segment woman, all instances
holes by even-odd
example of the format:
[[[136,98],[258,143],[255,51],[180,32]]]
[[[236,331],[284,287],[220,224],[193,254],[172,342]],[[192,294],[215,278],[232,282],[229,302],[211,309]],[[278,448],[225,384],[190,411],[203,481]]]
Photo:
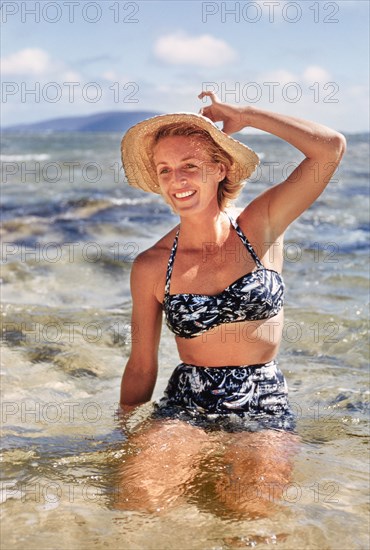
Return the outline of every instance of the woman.
[[[254,431],[262,427],[288,431],[294,428],[287,398],[286,383],[276,361],[283,325],[284,284],[282,278],[284,232],[291,222],[309,207],[322,192],[336,169],[345,150],[345,138],[337,132],[319,124],[262,110],[253,106],[239,107],[221,103],[212,92],[202,92],[198,98],[211,97],[211,105],[203,108],[200,115],[164,115],[140,123],[129,130],[122,141],[122,157],[126,175],[130,184],[148,191],[159,193],[180,217],[180,223],[151,248],[139,255],[133,266],[131,279],[133,303],[132,323],[135,328],[135,340],[122,378],[121,406],[124,411],[129,411],[151,399],[157,376],[157,358],[163,310],[170,330],[174,333],[181,362],[172,374],[164,396],[155,407],[154,417],[164,421],[155,425],[152,440],[147,431],[140,444],[156,445],[171,432],[174,449],[179,452],[178,438],[191,431],[192,443],[188,456],[194,462],[201,446],[207,442],[207,426],[224,428],[231,433],[225,453],[229,464],[243,476],[246,464],[234,459],[239,453],[231,449],[245,439],[245,431]],[[236,219],[226,210],[228,200],[237,196],[245,179],[252,174],[258,164],[258,157],[253,151],[228,136],[249,126],[268,132],[290,143],[304,154],[305,158],[285,181],[266,190],[245,207]],[[173,482],[178,488],[184,481],[182,475]],[[223,122],[223,132],[215,127],[214,122]],[[157,470],[152,478],[157,482],[161,475]],[[187,480],[187,469],[181,467]]]

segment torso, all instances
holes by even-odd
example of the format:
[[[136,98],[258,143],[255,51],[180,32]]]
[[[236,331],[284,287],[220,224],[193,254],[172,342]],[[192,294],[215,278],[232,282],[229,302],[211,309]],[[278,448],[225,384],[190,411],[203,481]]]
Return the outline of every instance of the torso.
[[[193,320],[194,316],[188,315],[190,322],[184,325],[181,320],[179,327],[175,324],[176,340],[180,357],[183,362],[201,366],[247,365],[267,362],[276,356],[282,335],[283,319],[282,301],[279,295],[280,272],[282,265],[282,241],[269,242],[267,234],[259,234],[253,228],[261,228],[261,220],[253,220],[253,216],[249,215],[247,225],[241,215],[236,221],[259,257],[255,258],[247,250],[240,237],[233,228],[221,249],[211,248],[195,251],[187,250],[182,247],[180,238],[170,279],[170,287],[165,295],[166,276],[168,263],[178,227],[171,232],[157,244],[161,252],[157,257],[161,264],[156,273],[160,273],[156,287],[156,296],[158,301],[170,300],[174,312],[179,306],[183,312],[180,316],[182,321],[189,312],[189,306],[194,309],[198,300],[200,304],[200,311],[208,310],[208,317],[200,314],[199,319],[206,322],[206,326],[197,326]],[[269,311],[264,305],[261,309],[252,304],[247,306],[253,310],[246,315],[247,320],[239,320],[244,316],[235,315],[235,294],[232,293],[234,284],[237,291],[250,291],[252,287],[252,294],[248,294],[254,301],[258,299],[258,283],[267,276],[269,286],[274,285],[276,296],[270,294],[274,303],[274,309]],[[230,291],[231,301],[230,318],[224,311],[222,322],[213,321],[212,306],[216,312],[218,302],[222,307],[227,304]]]

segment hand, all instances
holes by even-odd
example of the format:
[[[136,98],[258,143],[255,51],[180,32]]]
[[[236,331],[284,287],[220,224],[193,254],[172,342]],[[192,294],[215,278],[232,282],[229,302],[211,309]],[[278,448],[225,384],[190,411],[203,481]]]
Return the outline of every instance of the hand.
[[[208,118],[214,122],[223,122],[223,126],[222,130],[227,134],[232,134],[238,132],[246,126],[244,118],[244,109],[224,103],[220,102],[216,95],[210,91],[206,91],[199,94],[198,98],[201,99],[204,97],[210,97],[212,103],[208,106],[201,108],[199,113]]]

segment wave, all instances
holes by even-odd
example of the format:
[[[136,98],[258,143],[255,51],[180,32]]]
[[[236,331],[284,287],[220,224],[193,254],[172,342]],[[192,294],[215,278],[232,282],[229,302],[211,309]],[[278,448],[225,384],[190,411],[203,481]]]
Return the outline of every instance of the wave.
[[[50,155],[48,154],[39,154],[31,153],[29,154],[24,154],[18,155],[20,154],[8,155],[0,155],[0,161],[5,162],[10,162],[15,161],[13,162],[26,161],[44,161],[50,159]]]

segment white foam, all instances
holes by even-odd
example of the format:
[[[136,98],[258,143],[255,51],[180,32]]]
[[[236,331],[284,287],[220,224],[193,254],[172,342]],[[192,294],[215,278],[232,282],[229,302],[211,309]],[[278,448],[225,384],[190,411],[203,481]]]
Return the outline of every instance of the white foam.
[[[47,154],[34,154],[30,153],[32,154],[15,155],[17,154],[11,155],[0,155],[0,161],[5,162],[10,162],[31,161],[44,161],[49,159],[51,155]]]

